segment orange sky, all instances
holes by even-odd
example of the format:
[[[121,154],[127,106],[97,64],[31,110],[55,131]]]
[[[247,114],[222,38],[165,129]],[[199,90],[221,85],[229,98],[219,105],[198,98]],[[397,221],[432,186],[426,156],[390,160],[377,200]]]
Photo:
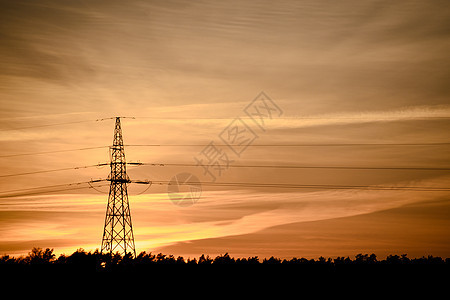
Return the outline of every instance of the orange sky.
[[[24,156],[10,155],[111,145],[114,126],[112,120],[94,121],[110,116],[133,116],[137,119],[122,119],[125,144],[221,144],[220,134],[236,117],[246,117],[244,109],[263,90],[282,111],[282,117],[266,121],[264,131],[249,119],[245,120],[257,136],[253,144],[397,144],[450,143],[449,56],[450,7],[446,1],[410,1],[404,4],[385,1],[346,1],[338,3],[323,1],[205,1],[192,3],[173,1],[8,1],[0,0],[0,190],[5,191],[85,181],[108,176],[108,167],[82,169],[7,177],[2,175],[91,165],[109,161],[107,148]],[[238,256],[351,256],[361,252],[374,252],[381,256],[393,253],[407,253],[411,256],[434,255],[450,257],[450,234],[449,191],[404,191],[203,187],[203,195],[195,205],[188,207],[175,206],[167,197],[167,186],[153,186],[143,194],[145,187],[132,185],[129,189],[137,251],[158,251],[187,256],[226,253]],[[71,252],[80,247],[92,250],[100,247],[108,187],[102,187],[98,193],[92,189],[0,199],[0,254],[24,254],[34,246],[55,248],[56,252]],[[449,168],[450,147],[446,145],[370,146],[353,145],[336,147],[248,147],[239,157],[224,147],[235,165],[294,165],[313,166]],[[289,183],[307,185],[360,185],[449,187],[449,170],[296,169],[231,168],[217,178],[217,182]],[[203,147],[126,147],[127,161],[194,164]],[[211,180],[201,168],[140,166],[128,168],[130,178],[164,181],[181,172],[191,172],[203,181]],[[44,125],[79,121],[89,121],[50,127]]]

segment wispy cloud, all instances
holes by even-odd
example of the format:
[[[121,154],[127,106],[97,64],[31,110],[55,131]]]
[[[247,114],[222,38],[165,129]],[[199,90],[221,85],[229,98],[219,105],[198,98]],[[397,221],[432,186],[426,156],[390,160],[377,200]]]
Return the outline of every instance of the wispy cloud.
[[[137,229],[138,234],[148,241],[141,241],[142,245],[152,248],[156,248],[175,243],[195,240],[248,234],[256,232],[270,227],[293,223],[324,220],[347,217],[389,209],[423,201],[429,201],[438,196],[449,195],[445,192],[432,195],[424,193],[397,191],[376,192],[372,191],[332,191],[288,193],[239,193],[233,192],[207,192],[195,209],[183,211],[177,211],[178,218],[174,222],[166,221],[162,224]],[[423,184],[444,183],[449,178],[444,178],[420,183]],[[196,221],[196,215],[202,218],[206,214],[213,220],[205,221]],[[231,219],[222,219],[225,211],[232,211]],[[215,216],[219,220],[214,220]]]

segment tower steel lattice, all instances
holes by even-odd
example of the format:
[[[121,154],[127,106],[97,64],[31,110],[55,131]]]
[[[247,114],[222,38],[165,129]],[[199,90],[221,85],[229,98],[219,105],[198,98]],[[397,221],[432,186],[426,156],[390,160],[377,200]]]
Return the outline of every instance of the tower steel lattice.
[[[132,225],[130,209],[128,197],[127,186],[131,181],[126,172],[126,164],[124,147],[121,128],[120,117],[116,117],[113,144],[110,148],[110,162],[111,172],[107,179],[110,183],[110,187],[103,234],[101,250],[102,253],[114,253],[118,252],[122,255],[129,253],[136,256],[133,230]]]

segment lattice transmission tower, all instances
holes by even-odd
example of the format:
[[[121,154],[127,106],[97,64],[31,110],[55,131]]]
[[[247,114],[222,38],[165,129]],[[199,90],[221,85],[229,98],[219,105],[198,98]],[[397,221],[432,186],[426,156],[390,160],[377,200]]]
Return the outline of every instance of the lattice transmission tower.
[[[134,237],[129,202],[128,197],[127,186],[131,181],[126,171],[126,163],[123,139],[121,126],[120,117],[116,117],[113,144],[110,148],[110,162],[111,172],[107,179],[110,183],[110,187],[103,234],[101,249],[101,253],[114,253],[118,252],[122,255],[129,253],[136,257]]]

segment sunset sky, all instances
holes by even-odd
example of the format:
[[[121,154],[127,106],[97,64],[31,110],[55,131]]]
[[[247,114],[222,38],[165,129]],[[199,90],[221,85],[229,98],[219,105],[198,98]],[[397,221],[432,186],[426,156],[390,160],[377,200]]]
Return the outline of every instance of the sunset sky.
[[[359,253],[374,253],[380,256],[406,253],[413,258],[429,255],[450,257],[450,4],[446,1],[232,1],[144,1],[0,0],[0,254],[24,255],[33,247],[53,247],[56,253],[71,253],[78,248],[93,250],[100,248],[108,193],[108,184],[62,186],[56,191],[31,188],[84,182],[109,176],[109,167],[86,167],[109,161],[108,146],[113,142],[114,116],[123,116],[122,125],[127,162],[182,164],[187,166],[127,166],[131,179],[168,182],[179,173],[192,173],[203,183],[201,197],[190,207],[177,206],[169,199],[167,185],[129,185],[129,195],[137,252],[148,251],[193,257],[228,253],[233,256],[286,257],[353,256]],[[215,179],[200,166],[194,167],[212,142],[229,161],[230,167],[214,173]],[[236,152],[222,144],[236,123],[246,128],[252,143]],[[270,103],[272,110],[266,112],[263,126],[247,115],[255,103]],[[277,184],[293,184],[296,188],[282,188]],[[206,184],[214,179],[217,187]]]

